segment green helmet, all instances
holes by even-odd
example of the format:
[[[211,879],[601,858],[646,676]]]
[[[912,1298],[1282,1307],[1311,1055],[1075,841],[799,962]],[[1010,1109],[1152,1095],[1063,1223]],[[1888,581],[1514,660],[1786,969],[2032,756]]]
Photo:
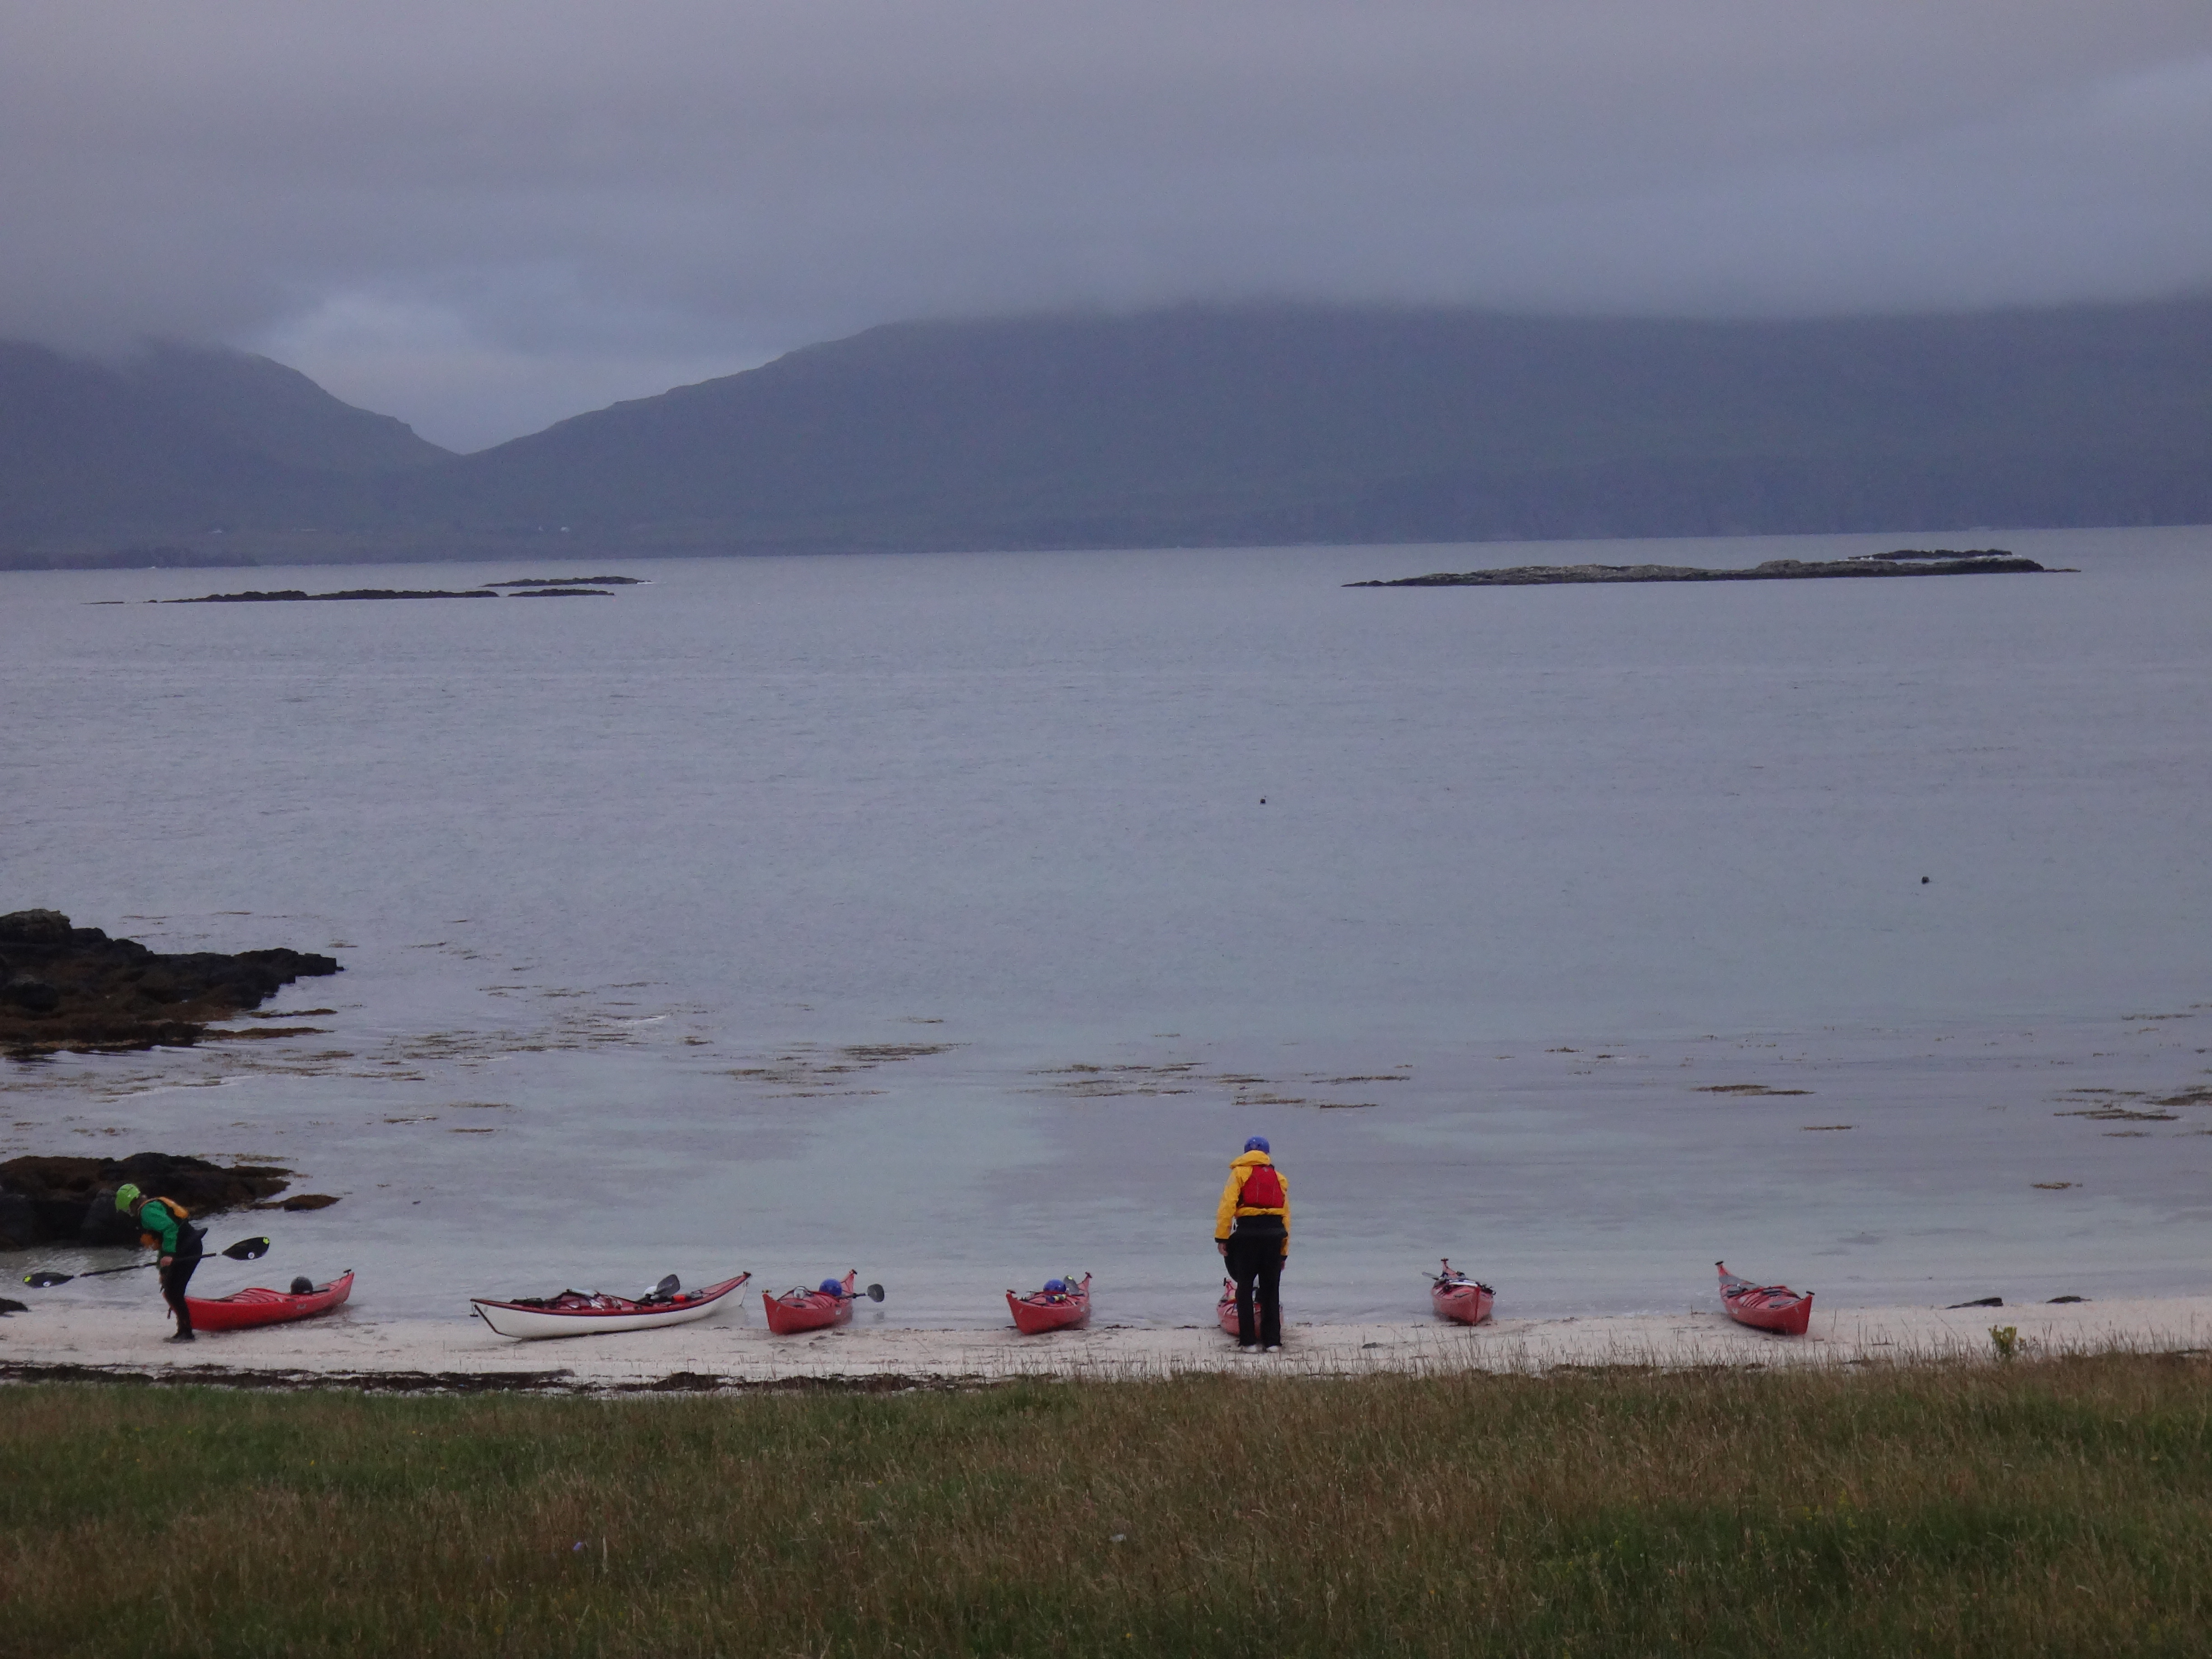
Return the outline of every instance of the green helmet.
[[[115,1201],[117,1211],[127,1213],[140,1201],[142,1195],[140,1189],[134,1184],[126,1182],[119,1187],[115,1194]]]

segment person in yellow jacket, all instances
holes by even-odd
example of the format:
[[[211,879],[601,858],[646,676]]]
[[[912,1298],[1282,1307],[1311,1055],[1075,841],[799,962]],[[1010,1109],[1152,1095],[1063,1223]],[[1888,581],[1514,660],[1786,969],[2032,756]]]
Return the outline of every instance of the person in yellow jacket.
[[[1286,1183],[1273,1164],[1269,1144],[1264,1136],[1252,1136],[1232,1164],[1218,1206],[1214,1237],[1236,1286],[1240,1352],[1275,1352],[1281,1346],[1280,1277],[1290,1243],[1290,1209]],[[1255,1329],[1255,1297],[1260,1304]]]

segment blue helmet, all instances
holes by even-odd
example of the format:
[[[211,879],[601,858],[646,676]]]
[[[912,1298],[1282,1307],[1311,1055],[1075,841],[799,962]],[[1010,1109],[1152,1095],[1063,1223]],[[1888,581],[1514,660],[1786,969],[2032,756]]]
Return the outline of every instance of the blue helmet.
[[[842,1295],[844,1287],[842,1280],[833,1278],[823,1280],[818,1288],[822,1293],[835,1295]]]
[[[1265,1137],[1255,1135],[1248,1139],[1244,1145],[1243,1150],[1248,1152],[1255,1152],[1271,1154],[1271,1148],[1268,1141]]]
[[[1060,1278],[1047,1279],[1043,1286],[1044,1291],[1053,1293],[1064,1293],[1068,1288],[1066,1282]]]

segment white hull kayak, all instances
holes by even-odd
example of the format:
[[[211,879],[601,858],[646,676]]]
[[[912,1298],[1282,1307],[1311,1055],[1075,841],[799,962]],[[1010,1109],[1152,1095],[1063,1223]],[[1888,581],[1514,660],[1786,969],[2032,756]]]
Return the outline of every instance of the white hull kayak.
[[[712,1313],[750,1279],[749,1273],[694,1291],[680,1291],[665,1299],[642,1300],[570,1291],[554,1297],[513,1302],[471,1297],[471,1310],[497,1334],[514,1339],[533,1340],[649,1329],[694,1322]]]

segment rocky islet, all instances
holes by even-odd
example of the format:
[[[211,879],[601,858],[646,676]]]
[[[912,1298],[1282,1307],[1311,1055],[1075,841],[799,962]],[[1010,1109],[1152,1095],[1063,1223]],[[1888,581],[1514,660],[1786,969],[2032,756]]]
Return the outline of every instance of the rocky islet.
[[[2000,550],[1948,550],[1904,549],[1881,554],[1832,561],[1772,560],[1748,568],[1711,568],[1653,564],[1525,566],[1347,583],[1348,587],[1566,585],[1849,579],[1993,574],[2057,574],[2036,561]]]
[[[65,1050],[110,1050],[191,1045],[211,1023],[251,1010],[298,978],[337,974],[342,967],[332,957],[279,947],[228,954],[214,952],[160,953],[137,941],[112,938],[97,927],[75,927],[67,915],[52,909],[28,909],[0,915],[0,1052],[20,1059]]]
[[[240,1209],[313,1210],[339,1201],[329,1194],[300,1194],[281,1198],[295,1175],[290,1169],[268,1164],[221,1165],[201,1158],[157,1152],[139,1152],[120,1159],[79,1156],[23,1156],[0,1162],[0,1249],[24,1249],[43,1244],[70,1243],[83,1246],[128,1246],[137,1243],[140,1229],[114,1206],[114,1193],[127,1182],[149,1195],[175,1198],[196,1218]]]

